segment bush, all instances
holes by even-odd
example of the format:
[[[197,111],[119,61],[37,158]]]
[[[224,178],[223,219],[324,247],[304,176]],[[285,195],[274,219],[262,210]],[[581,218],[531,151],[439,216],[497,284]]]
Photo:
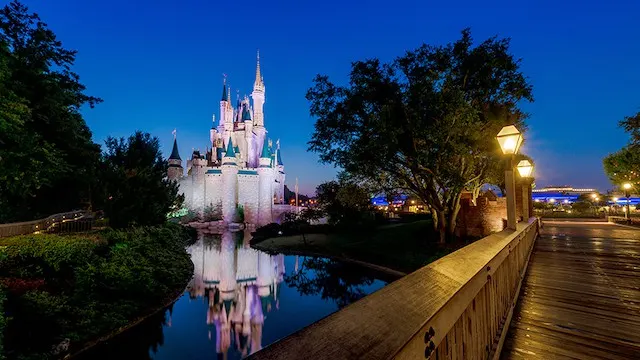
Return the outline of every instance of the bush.
[[[52,347],[67,339],[71,340],[71,351],[86,342],[120,327],[149,310],[162,304],[178,290],[184,287],[192,273],[192,264],[185,248],[191,239],[191,234],[178,224],[167,224],[159,227],[134,228],[127,230],[105,230],[94,238],[68,237],[51,235],[23,236],[0,240],[4,262],[0,262],[0,278],[7,287],[8,296],[6,306],[12,317],[7,326],[5,348],[14,357],[49,357]]]

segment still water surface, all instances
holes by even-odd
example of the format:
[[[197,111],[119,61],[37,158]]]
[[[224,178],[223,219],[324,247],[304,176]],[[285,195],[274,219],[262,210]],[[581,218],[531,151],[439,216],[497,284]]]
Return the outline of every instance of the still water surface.
[[[94,359],[241,359],[282,338],[332,313],[358,299],[381,288],[386,284],[369,271],[354,265],[337,262],[329,259],[280,255],[272,255],[249,248],[250,233],[246,232],[215,234],[199,233],[197,241],[187,249],[194,263],[194,275],[182,297],[164,312],[152,317],[113,340],[96,348],[82,357]]]

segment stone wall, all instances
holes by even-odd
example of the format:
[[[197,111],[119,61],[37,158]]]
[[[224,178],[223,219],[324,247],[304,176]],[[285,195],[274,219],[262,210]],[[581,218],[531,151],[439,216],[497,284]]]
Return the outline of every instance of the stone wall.
[[[463,193],[460,211],[458,215],[456,227],[456,232],[458,236],[482,237],[503,230],[506,225],[507,212],[506,197],[497,197],[493,192],[489,191],[478,197],[475,205],[471,202],[471,193]],[[524,183],[517,177],[515,190],[516,198],[516,219],[519,222],[534,215],[523,213],[523,193],[522,186],[528,186],[529,208],[533,202],[531,188],[527,183]]]
[[[461,200],[461,206],[457,221],[457,235],[463,237],[481,237],[504,229],[504,220],[507,216],[506,207],[506,198],[497,196],[490,191],[479,196],[474,206],[470,196],[465,194]]]

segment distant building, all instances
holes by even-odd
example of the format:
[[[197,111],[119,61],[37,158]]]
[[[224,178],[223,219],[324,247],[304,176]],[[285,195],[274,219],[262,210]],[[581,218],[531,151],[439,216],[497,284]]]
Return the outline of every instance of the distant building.
[[[567,203],[573,203],[583,194],[594,193],[599,190],[592,188],[574,188],[570,186],[550,186],[548,187],[532,189],[532,197],[535,202],[544,202]]]

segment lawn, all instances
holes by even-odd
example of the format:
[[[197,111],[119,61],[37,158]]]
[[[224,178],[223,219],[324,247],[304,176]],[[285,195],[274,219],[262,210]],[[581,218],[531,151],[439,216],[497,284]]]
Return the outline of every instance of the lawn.
[[[464,244],[455,244],[444,247],[439,246],[430,220],[422,220],[409,223],[388,224],[364,229],[324,234],[316,234],[296,235],[271,238],[254,245],[256,248],[269,251],[287,253],[304,253],[356,260],[385,267],[405,273],[409,273],[449,253],[454,249]]]

